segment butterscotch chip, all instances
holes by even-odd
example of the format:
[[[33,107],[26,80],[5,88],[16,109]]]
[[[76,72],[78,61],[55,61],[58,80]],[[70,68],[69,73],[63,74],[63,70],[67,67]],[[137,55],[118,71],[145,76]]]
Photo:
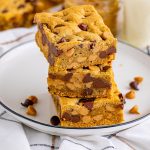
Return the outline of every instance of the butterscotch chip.
[[[137,105],[136,105],[132,107],[129,111],[130,114],[140,114],[139,111],[139,109]]]
[[[90,112],[89,111],[86,107],[81,107],[79,110],[79,112],[80,114],[85,116],[86,115]]]
[[[29,107],[28,105],[27,112],[25,112],[29,115],[34,116],[36,116],[37,113],[35,108],[31,105]]]
[[[93,120],[98,121],[103,119],[103,115],[97,115],[93,117]]]
[[[37,103],[38,102],[38,98],[35,96],[29,96],[27,99],[33,102],[33,104]]]
[[[89,123],[91,121],[91,117],[89,116],[83,116],[82,121],[85,123]]]
[[[134,99],[135,97],[135,92],[136,91],[132,90],[130,91],[127,93],[126,93],[125,97],[128,99]]]
[[[112,106],[106,105],[106,110],[111,112],[115,111],[115,108]]]
[[[139,84],[142,83],[143,79],[143,77],[138,76],[133,79]]]

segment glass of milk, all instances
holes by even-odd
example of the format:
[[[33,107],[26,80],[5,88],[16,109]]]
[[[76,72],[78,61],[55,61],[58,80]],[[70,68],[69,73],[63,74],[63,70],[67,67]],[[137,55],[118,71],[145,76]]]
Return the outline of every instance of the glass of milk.
[[[123,35],[123,39],[124,39],[133,45],[137,46],[141,48],[145,48],[148,45],[150,45],[150,0],[124,0],[124,20]]]

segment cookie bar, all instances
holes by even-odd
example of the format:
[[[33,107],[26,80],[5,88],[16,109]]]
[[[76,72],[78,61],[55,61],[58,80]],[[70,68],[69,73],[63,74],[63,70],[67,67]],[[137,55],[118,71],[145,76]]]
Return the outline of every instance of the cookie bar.
[[[123,122],[124,118],[123,115],[123,111],[124,101],[122,96],[123,95],[118,92],[115,92],[113,97],[111,98],[113,99],[103,98],[74,98],[60,97],[56,95],[53,95],[54,100],[61,122],[61,126],[70,127],[81,127],[79,128],[86,127],[90,127],[104,125],[109,125],[118,124],[122,122]]]
[[[52,2],[51,4],[48,0],[0,0],[0,31],[3,30],[4,30],[17,27],[28,27],[32,25],[33,23],[33,19],[36,12],[40,12],[47,9],[52,6]]]
[[[57,68],[58,70],[75,69],[82,67],[90,66],[100,64],[104,64],[113,60],[115,56],[116,50],[116,40],[113,36],[109,29],[104,23],[101,17],[94,8],[93,6],[89,5],[83,5],[81,6],[75,6],[56,13],[40,13],[35,15],[35,21],[38,25],[38,31],[36,35],[36,41],[41,50],[44,54],[51,66]]]
[[[49,67],[48,84],[49,93],[54,94],[61,96],[76,97],[90,97],[88,98],[95,97],[105,97],[110,98],[112,95],[114,90],[112,85],[114,84],[114,75],[111,66],[88,66],[90,67],[86,67],[82,68],[56,72],[52,67]]]
[[[109,1],[107,0],[107,2],[103,0],[65,0],[64,4],[64,8],[73,7],[71,6],[80,5],[85,5],[89,4],[94,6],[98,12],[102,17],[104,21],[104,22],[111,30],[114,36],[115,34],[116,36],[117,30],[117,19],[119,7],[119,0],[109,0]]]

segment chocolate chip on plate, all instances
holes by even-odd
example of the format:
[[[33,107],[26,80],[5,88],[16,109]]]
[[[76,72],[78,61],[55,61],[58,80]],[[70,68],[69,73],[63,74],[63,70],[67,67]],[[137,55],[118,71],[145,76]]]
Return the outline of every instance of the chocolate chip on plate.
[[[78,25],[79,28],[84,31],[87,31],[88,27],[89,26],[83,23],[82,23]]]
[[[50,120],[50,121],[52,125],[56,126],[60,124],[60,120],[58,116],[52,116]]]
[[[130,83],[130,87],[135,90],[139,90],[138,85],[139,84],[135,81],[133,81]]]
[[[21,103],[22,106],[27,107],[30,105],[33,105],[33,102],[31,100],[27,99],[26,99],[24,103]]]

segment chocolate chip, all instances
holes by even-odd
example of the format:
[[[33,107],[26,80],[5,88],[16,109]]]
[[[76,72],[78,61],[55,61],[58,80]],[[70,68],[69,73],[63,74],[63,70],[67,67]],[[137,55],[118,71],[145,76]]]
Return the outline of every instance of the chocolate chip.
[[[7,13],[8,11],[9,10],[6,9],[2,10],[2,13]]]
[[[52,125],[56,126],[60,124],[60,120],[58,116],[55,116],[51,117],[50,121]]]
[[[57,43],[57,44],[65,42],[67,42],[67,41],[63,36]]]
[[[20,9],[25,7],[25,5],[23,4],[20,5],[16,8]]]
[[[66,112],[62,115],[62,119],[68,121],[76,123],[80,121],[80,116],[78,115],[72,115]]]
[[[88,27],[89,26],[83,23],[82,23],[78,25],[79,28],[84,31],[87,31]]]
[[[22,106],[27,107],[30,105],[33,105],[33,102],[31,100],[27,99],[26,99],[24,103],[21,103]]]
[[[89,73],[85,75],[82,81],[84,82],[82,83],[87,83],[93,81],[93,79],[90,75],[90,73]]]
[[[70,80],[73,74],[74,73],[67,73],[62,79],[62,80],[67,82],[68,81]]]
[[[111,47],[107,49],[107,55],[110,55],[116,53],[116,48],[115,47]]]
[[[111,88],[111,84],[106,81],[106,80],[99,78],[93,78],[93,84],[92,84],[94,88]]]
[[[139,90],[138,85],[139,84],[135,81],[134,81],[130,83],[130,87],[135,90]]]
[[[107,56],[107,52],[106,51],[102,51],[101,53],[100,51],[99,57],[102,58],[106,58]]]
[[[87,88],[83,90],[83,95],[82,93],[83,96],[92,95],[93,91],[92,89],[88,88]]]

